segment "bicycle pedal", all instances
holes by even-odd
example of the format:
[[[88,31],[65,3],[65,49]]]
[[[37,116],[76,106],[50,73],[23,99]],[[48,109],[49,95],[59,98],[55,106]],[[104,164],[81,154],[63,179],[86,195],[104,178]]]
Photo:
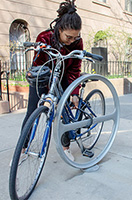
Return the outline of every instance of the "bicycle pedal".
[[[90,158],[94,156],[94,153],[86,148],[84,148],[86,149],[82,152],[83,156],[90,157]]]

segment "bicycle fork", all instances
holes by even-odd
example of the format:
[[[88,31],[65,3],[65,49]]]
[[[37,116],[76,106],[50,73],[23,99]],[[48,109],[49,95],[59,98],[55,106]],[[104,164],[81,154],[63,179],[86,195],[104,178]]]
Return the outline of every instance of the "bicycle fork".
[[[45,147],[46,147],[47,140],[52,124],[52,123],[54,116],[54,107],[53,110],[50,114],[50,116],[47,121],[46,130],[45,128],[43,139],[43,143],[40,155],[40,158],[43,156]]]
[[[35,136],[36,131],[39,121],[40,116],[36,119],[33,125],[31,133],[29,140],[28,146],[25,152],[25,153],[30,155],[31,154],[35,156],[37,156],[41,158],[43,157],[41,156],[43,156],[47,141],[50,129],[51,129],[52,123],[54,116],[54,106],[52,103],[52,112],[51,109],[49,113],[47,113],[49,117],[48,117],[45,130],[44,133],[42,141],[43,142],[42,144],[42,148],[40,153],[38,154],[32,152],[28,152],[28,151],[33,140]]]

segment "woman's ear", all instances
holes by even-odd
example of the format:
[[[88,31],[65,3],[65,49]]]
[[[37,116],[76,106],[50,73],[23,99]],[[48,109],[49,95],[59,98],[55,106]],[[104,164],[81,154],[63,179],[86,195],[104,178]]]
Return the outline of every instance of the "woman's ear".
[[[59,28],[59,34],[63,32],[62,29]]]

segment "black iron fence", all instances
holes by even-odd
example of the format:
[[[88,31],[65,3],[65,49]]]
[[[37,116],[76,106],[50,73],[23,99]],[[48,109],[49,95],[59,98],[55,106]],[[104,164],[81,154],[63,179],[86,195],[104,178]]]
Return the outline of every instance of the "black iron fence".
[[[82,69],[81,67],[82,72],[91,73],[89,74],[94,73],[101,74],[101,75],[109,77],[117,77],[132,76],[132,62],[118,61],[99,62],[91,63],[88,61],[83,61],[82,64]],[[9,79],[21,81],[25,81],[25,75],[26,71],[30,65],[30,63],[26,64],[22,63],[19,62],[19,66],[18,63],[14,63],[14,69],[12,66],[12,62],[11,65],[9,61],[3,61],[5,62],[1,62],[1,70],[5,71],[9,71]]]
[[[1,63],[1,69],[5,71],[9,71],[9,79],[19,81],[24,81],[26,80],[25,75],[25,74],[27,70],[31,65],[31,61],[30,63],[26,63],[26,64],[23,62],[11,62],[11,63],[8,61],[4,61],[2,62]]]
[[[95,73],[100,74],[104,76],[111,77],[117,77],[132,76],[132,62],[120,61],[116,61],[100,62],[90,63],[86,61],[83,61],[82,66],[82,71],[89,73]]]
[[[14,61],[14,64],[8,61],[2,62],[1,60],[0,64],[1,68],[1,72],[6,72],[4,73],[0,73],[1,77],[0,82],[0,99],[7,100],[9,101],[10,105],[10,110],[16,110],[20,108],[26,108],[27,106],[27,98],[22,94],[11,92],[9,95],[8,87],[8,78],[12,80],[19,81],[24,81],[26,80],[25,75],[26,71],[30,66],[30,64],[31,62],[25,65],[23,62],[15,63]],[[82,72],[90,73],[96,73],[112,78],[118,77],[122,77],[127,76],[127,77],[132,76],[132,62],[111,61],[107,62],[100,62],[92,63],[85,61],[83,61],[82,64],[82,69],[81,67]],[[5,81],[4,84],[7,88],[6,87],[7,91],[3,90],[4,91],[1,91],[1,87],[4,81]],[[10,102],[9,100],[9,96],[10,94]],[[7,80],[7,85],[6,83]],[[2,80],[2,84],[1,83]]]

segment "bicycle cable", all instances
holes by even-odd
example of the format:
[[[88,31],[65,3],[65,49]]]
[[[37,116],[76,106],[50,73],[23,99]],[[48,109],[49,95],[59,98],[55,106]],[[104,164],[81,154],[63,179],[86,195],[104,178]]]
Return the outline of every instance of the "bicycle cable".
[[[38,73],[36,81],[36,89],[37,95],[40,99],[41,98],[39,94],[38,87],[39,89],[38,85],[38,81],[39,75],[42,69],[42,67],[46,65],[47,63],[52,62],[52,66],[51,73],[48,85],[50,88],[50,84],[54,71],[55,67],[54,66],[54,62],[52,61],[57,60],[57,54],[55,58],[52,58],[51,54],[52,55],[52,54],[45,50],[42,51],[45,52],[50,58],[50,60],[49,60],[42,65],[39,70]],[[61,62],[64,64],[62,64],[63,68],[62,66],[62,72],[59,82],[61,82],[64,72],[64,66],[65,66],[63,57],[57,49],[51,48],[49,49],[55,51],[56,51],[59,55],[61,58],[61,59],[57,65],[56,66]],[[54,57],[55,55],[56,54],[53,55]]]

